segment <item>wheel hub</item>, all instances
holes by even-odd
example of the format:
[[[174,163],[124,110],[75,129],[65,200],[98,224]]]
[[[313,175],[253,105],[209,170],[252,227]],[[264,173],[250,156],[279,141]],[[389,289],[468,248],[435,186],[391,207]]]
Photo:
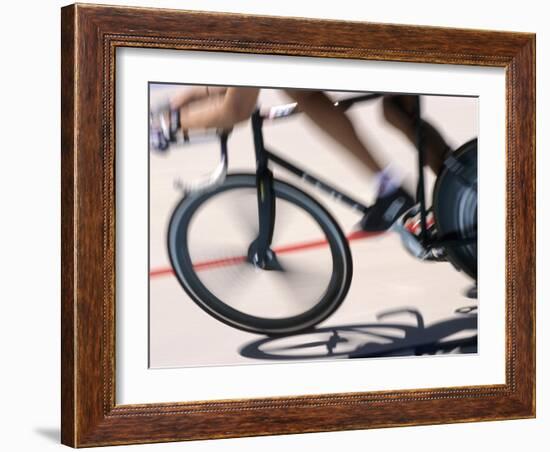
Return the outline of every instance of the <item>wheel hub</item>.
[[[259,252],[256,240],[250,246],[247,253],[247,261],[255,266],[256,268],[264,270],[269,270],[284,271],[278,260],[275,252],[269,247],[263,254]]]

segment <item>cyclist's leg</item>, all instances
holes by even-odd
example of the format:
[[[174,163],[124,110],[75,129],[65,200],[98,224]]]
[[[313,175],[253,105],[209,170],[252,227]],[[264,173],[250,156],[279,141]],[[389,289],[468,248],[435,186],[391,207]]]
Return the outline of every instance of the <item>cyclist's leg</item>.
[[[230,87],[222,94],[206,97],[180,109],[180,116],[181,128],[185,130],[214,128],[219,129],[230,129],[236,124],[249,118],[256,106],[259,93],[259,88]]]
[[[383,103],[383,110],[385,119],[391,124],[402,132],[414,145],[416,142],[416,118],[415,114],[416,96],[412,95],[390,95],[384,96]],[[422,121],[425,157],[427,165],[433,170],[435,174],[438,174],[443,164],[444,159],[450,148],[438,130],[431,124],[427,120]]]
[[[200,85],[180,89],[172,95],[169,101],[171,109],[180,109],[194,102],[202,100],[209,97],[220,96],[225,94],[227,90],[227,87],[219,86],[211,86],[205,85],[201,86]]]
[[[287,94],[299,104],[300,110],[306,113],[313,122],[340,144],[366,167],[375,174],[375,178],[377,182],[377,195],[376,200],[362,220],[359,226],[365,231],[380,231],[388,229],[400,215],[414,204],[412,197],[400,186],[400,182],[388,168],[383,169],[381,165],[375,160],[370,151],[358,136],[351,121],[344,111],[335,106],[325,93],[321,91],[285,90]]]
[[[348,116],[342,110],[337,108],[324,92],[320,91],[292,90],[288,89],[284,91],[295,101],[299,104],[301,110],[322,130],[347,150],[357,159],[372,172],[375,173],[382,171],[382,167],[374,157],[368,148],[358,136],[354,127]]]

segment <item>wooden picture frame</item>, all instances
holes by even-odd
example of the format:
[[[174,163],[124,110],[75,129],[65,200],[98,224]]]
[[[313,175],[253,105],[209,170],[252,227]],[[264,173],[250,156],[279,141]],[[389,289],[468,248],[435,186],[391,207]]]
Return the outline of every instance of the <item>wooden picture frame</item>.
[[[534,34],[320,20],[75,4],[62,9],[62,426],[62,444],[78,447],[262,435],[523,418],[535,417],[535,38]],[[245,53],[502,67],[506,69],[506,384],[459,387],[196,402],[180,402],[139,405],[116,405],[115,400],[115,123],[115,52],[118,47],[136,47]]]

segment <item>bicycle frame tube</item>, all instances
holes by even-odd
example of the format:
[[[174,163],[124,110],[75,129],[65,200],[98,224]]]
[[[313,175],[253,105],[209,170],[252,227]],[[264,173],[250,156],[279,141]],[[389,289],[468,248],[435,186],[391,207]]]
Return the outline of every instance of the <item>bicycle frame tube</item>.
[[[383,94],[379,93],[367,93],[369,94],[364,94],[356,96],[343,99],[334,103],[334,105],[340,108],[345,111],[355,104],[357,103],[374,100],[383,97]]]
[[[333,187],[329,184],[310,174],[273,153],[272,151],[264,150],[269,160],[280,166],[305,181],[313,185],[317,188],[327,193],[332,197],[340,201],[363,214],[364,214],[368,211],[369,207],[357,200]]]
[[[421,113],[420,96],[416,96],[415,103],[416,116],[415,121],[416,135],[415,140],[418,153],[418,174],[417,191],[416,195],[420,210],[420,226],[421,224],[420,240],[423,245],[426,245],[428,236],[427,231],[427,216],[425,200],[424,166],[424,151],[423,146],[422,123]]]
[[[253,245],[255,249],[251,250],[256,264],[263,268],[268,267],[271,254],[270,249],[273,233],[275,217],[275,198],[273,188],[273,175],[268,166],[268,158],[264,146],[262,130],[263,119],[257,109],[252,116],[252,122],[256,159],[256,179],[258,206],[259,224],[259,234]]]

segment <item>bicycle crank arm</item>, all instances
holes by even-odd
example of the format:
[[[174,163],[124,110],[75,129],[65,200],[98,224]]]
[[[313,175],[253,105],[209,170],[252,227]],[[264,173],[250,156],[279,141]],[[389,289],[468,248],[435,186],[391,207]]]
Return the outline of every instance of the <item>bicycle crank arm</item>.
[[[433,242],[430,242],[430,248],[426,247],[421,241],[418,236],[409,230],[405,225],[407,220],[418,214],[420,210],[420,205],[416,204],[399,217],[390,228],[400,236],[404,248],[414,257],[421,260],[439,261],[444,259],[446,254],[444,249],[438,242],[436,247]]]
[[[402,243],[405,248],[410,254],[416,258],[423,260],[428,259],[430,254],[428,249],[419,241],[417,237],[408,230],[404,225],[400,217],[390,228],[390,230],[396,232],[400,237]]]

